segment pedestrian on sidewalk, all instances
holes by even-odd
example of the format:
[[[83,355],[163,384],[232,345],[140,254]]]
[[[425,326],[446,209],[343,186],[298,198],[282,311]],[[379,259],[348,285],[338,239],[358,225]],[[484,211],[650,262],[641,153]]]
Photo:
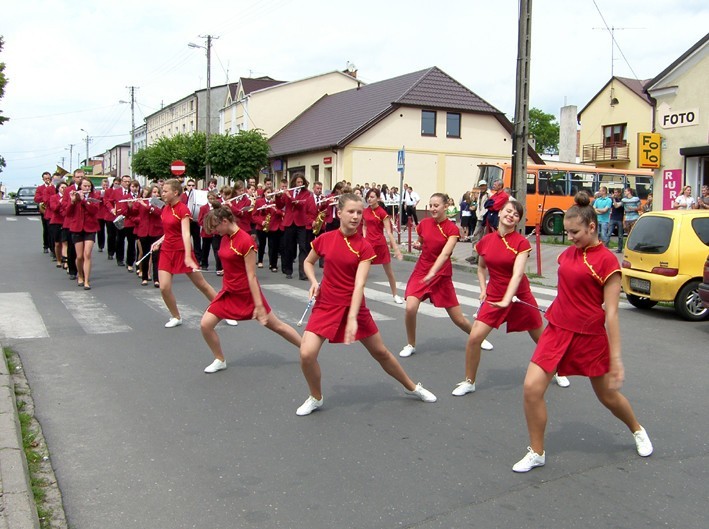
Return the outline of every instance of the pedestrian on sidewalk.
[[[618,310],[621,287],[621,271],[616,258],[599,240],[597,216],[585,191],[575,195],[575,204],[565,213],[564,226],[572,245],[559,256],[559,278],[558,295],[546,313],[548,321],[531,359],[524,382],[524,408],[530,440],[527,454],[512,467],[514,472],[527,472],[546,463],[544,441],[547,419],[547,411],[544,395],[555,371],[563,375],[578,375],[588,377],[598,400],[626,425],[633,435],[638,456],[647,457],[652,453],[653,447],[645,429],[640,425],[628,400],[619,392],[625,376],[621,356],[621,345]]]
[[[614,229],[617,229],[618,239],[618,247],[615,253],[622,253],[624,244],[624,210],[621,195],[621,189],[616,187],[613,191],[612,202],[612,207],[610,215],[609,237],[609,241]]]
[[[305,261],[305,272],[311,284],[309,292],[311,301],[317,297],[303,337],[300,351],[301,367],[310,391],[309,398],[295,411],[298,416],[308,415],[322,407],[324,401],[321,386],[321,373],[317,358],[324,342],[350,344],[358,340],[386,372],[404,386],[406,392],[426,402],[436,402],[436,396],[420,384],[415,384],[407,374],[396,358],[386,347],[364,299],[364,288],[375,252],[371,246],[357,231],[362,219],[364,206],[362,200],[354,194],[347,193],[341,196],[338,203],[339,229],[327,232],[314,240],[311,251]],[[318,283],[315,274],[315,265],[321,255],[325,257],[322,284]]]

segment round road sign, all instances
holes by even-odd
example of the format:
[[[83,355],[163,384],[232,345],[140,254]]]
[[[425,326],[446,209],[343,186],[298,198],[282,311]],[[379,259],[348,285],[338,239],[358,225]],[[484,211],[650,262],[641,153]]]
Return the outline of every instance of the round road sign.
[[[184,174],[186,170],[186,166],[184,162],[180,160],[176,160],[172,162],[170,167],[172,175],[180,176]]]

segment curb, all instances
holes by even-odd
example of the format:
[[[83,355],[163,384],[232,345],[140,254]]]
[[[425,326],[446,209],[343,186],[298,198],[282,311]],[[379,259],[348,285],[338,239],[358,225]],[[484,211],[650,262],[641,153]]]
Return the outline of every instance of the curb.
[[[15,398],[14,386],[4,353],[0,365],[0,516],[0,529],[10,528],[15,529],[39,529],[40,525],[33,494],[31,491],[28,466],[22,444],[21,432]]]

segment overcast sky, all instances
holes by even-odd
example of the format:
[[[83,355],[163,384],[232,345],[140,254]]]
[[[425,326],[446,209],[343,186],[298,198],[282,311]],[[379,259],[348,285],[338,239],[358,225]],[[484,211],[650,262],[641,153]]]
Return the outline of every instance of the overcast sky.
[[[286,82],[346,67],[348,61],[355,64],[363,81],[374,82],[436,65],[511,118],[514,113],[518,0],[375,0],[236,0],[228,1],[147,0],[11,0],[3,5],[0,29],[6,43],[0,59],[9,80],[0,108],[10,121],[0,128],[0,153],[8,162],[0,177],[12,192],[17,186],[38,183],[43,170],[53,171],[57,163],[76,168],[78,151],[85,158],[85,128],[92,139],[90,155],[98,155],[114,145],[130,140],[130,105],[118,103],[129,100],[128,86],[136,86],[136,126],[157,109],[207,85],[205,51],[187,47],[188,42],[205,44],[199,35],[215,35],[212,58],[212,86],[236,80],[241,76],[269,76]],[[582,107],[611,77],[611,35],[604,27],[615,27],[614,75],[641,79],[652,78],[703,37],[709,27],[709,4],[704,0],[537,0],[533,2],[531,105],[557,116],[564,103]],[[69,145],[74,143],[73,160],[69,163]]]

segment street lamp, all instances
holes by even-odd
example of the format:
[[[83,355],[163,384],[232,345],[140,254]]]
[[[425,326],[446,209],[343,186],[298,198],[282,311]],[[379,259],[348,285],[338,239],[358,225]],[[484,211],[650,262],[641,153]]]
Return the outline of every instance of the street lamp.
[[[194,43],[188,43],[188,47],[205,49],[207,58],[206,105],[206,126],[205,130],[206,134],[206,146],[205,151],[208,152],[209,148],[209,143],[211,131],[211,53],[212,35],[206,35],[206,46],[199,45]],[[207,160],[205,171],[205,176],[206,180],[209,180],[211,176],[211,166]]]

